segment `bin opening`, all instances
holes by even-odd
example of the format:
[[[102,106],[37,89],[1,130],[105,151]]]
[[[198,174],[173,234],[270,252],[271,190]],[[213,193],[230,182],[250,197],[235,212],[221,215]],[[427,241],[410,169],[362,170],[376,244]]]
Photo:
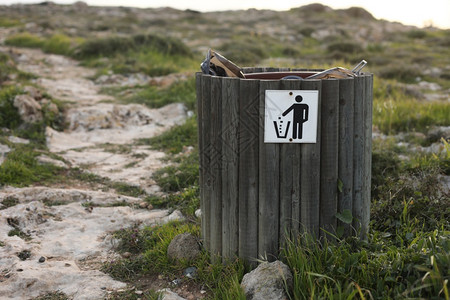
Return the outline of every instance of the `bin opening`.
[[[244,74],[246,79],[253,79],[274,80],[280,80],[286,77],[292,76],[304,78],[303,79],[316,74],[320,72],[301,71],[297,71],[297,72],[293,71],[295,72],[264,72],[250,73],[246,73]]]
[[[336,67],[321,71],[316,72],[312,71],[301,71],[279,72],[270,72],[244,73],[242,68],[241,68],[217,52],[209,48],[205,60],[200,64],[202,73],[222,77],[236,77],[246,79],[275,80],[286,79],[324,79],[333,78],[338,79],[349,78],[359,76],[362,69],[367,63],[364,59],[351,70],[340,67]]]

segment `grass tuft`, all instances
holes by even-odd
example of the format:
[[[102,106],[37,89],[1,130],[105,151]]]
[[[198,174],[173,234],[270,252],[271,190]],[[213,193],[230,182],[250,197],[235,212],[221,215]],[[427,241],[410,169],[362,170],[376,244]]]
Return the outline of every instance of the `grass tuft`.
[[[153,148],[167,152],[171,154],[177,154],[181,152],[185,146],[197,146],[198,141],[197,132],[197,122],[195,118],[189,118],[184,124],[173,127],[169,130],[158,136],[152,138],[146,139],[140,139],[138,142],[139,145],[149,145]]]

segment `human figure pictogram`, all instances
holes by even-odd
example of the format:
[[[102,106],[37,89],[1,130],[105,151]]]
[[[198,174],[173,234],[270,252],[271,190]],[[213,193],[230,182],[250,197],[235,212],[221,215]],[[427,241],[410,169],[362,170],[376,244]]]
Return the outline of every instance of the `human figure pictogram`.
[[[299,95],[298,94],[295,98],[296,103],[295,103],[291,106],[285,111],[283,112],[282,117],[286,116],[289,112],[293,110],[293,122],[292,135],[292,139],[302,139],[303,127],[303,123],[304,123],[309,120],[308,119],[309,108],[307,104],[301,103],[303,99],[303,97]]]

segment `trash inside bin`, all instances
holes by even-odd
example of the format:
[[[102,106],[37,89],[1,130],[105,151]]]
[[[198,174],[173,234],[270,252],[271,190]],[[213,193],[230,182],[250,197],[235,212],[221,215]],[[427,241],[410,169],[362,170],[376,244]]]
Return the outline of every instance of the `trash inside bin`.
[[[310,72],[306,71],[302,72],[260,72],[248,74],[244,74],[240,67],[223,56],[216,51],[209,49],[204,60],[201,64],[202,73],[222,77],[236,77],[250,79],[265,79],[269,80],[288,79],[322,79],[337,78],[335,79],[351,78],[359,75],[361,71],[367,63],[367,61],[363,60],[359,63],[351,70],[341,67],[335,67],[322,71]]]

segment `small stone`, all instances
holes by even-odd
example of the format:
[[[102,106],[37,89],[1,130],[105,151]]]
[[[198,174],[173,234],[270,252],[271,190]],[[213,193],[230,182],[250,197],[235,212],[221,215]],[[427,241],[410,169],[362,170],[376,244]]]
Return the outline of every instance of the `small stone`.
[[[137,290],[135,292],[136,295],[142,295],[143,293],[143,291]]]
[[[130,258],[131,257],[131,253],[129,252],[124,252],[122,255],[123,258]]]
[[[180,285],[182,282],[182,280],[180,279],[176,279],[171,282],[171,283],[176,286]]]
[[[146,202],[140,202],[139,205],[140,208],[144,209],[148,207],[148,203]]]
[[[261,264],[254,270],[249,273],[245,274],[241,282],[241,286],[245,293],[248,300],[267,299],[280,300],[287,299],[286,291],[286,287],[290,290],[293,284],[293,278],[290,269],[283,263],[277,260],[277,261],[270,263],[266,262]]]
[[[158,275],[158,279],[161,280],[165,279],[164,278],[163,275]]]
[[[170,259],[179,260],[193,260],[197,258],[200,254],[200,249],[196,238],[192,234],[188,233],[184,233],[176,236],[174,238],[171,242],[168,247],[167,254]]]
[[[45,260],[45,257],[41,256],[38,261],[40,262],[38,263],[42,263],[45,262],[46,258]]]
[[[200,218],[202,214],[202,213],[201,209],[197,209],[195,212],[195,216],[198,218]]]
[[[23,91],[29,95],[36,100],[38,100],[42,99],[42,95],[41,91],[32,86],[25,86],[23,89]]]
[[[28,95],[17,95],[14,99],[13,105],[18,109],[18,112],[22,120],[28,123],[34,123],[43,120],[41,109],[42,109],[39,103],[33,98]]]
[[[17,144],[29,144],[30,142],[29,140],[21,138],[14,136],[8,136],[7,139],[11,142]]]
[[[187,277],[192,279],[196,278],[197,272],[197,268],[193,267],[189,267],[184,270],[183,275]]]

